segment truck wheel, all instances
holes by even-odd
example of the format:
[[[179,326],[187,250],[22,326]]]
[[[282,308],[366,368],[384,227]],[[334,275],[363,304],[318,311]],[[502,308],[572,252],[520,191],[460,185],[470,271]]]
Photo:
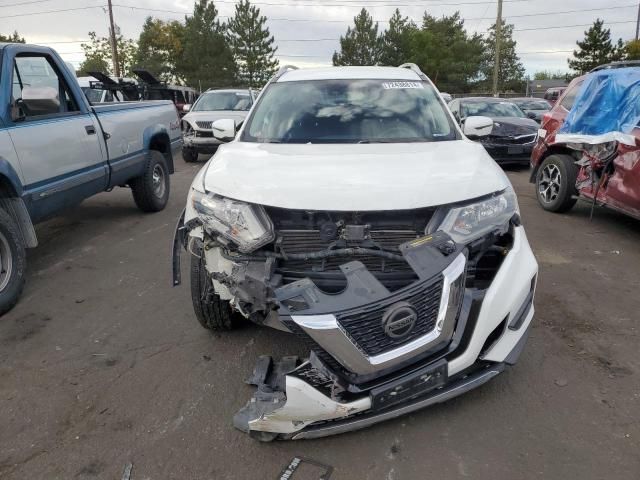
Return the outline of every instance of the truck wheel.
[[[20,234],[18,227],[12,217],[5,210],[0,209],[0,315],[4,314],[15,306],[22,292],[25,280],[26,262],[26,256],[24,243]]]
[[[190,275],[192,304],[197,318],[200,324],[205,328],[209,330],[222,331],[235,329],[244,323],[244,318],[239,314],[233,311],[228,301],[221,300],[215,291],[206,270],[203,254],[202,243],[199,241],[195,241],[192,249]]]
[[[139,209],[145,212],[157,212],[164,209],[168,201],[170,189],[170,182],[166,160],[163,154],[154,150],[150,150],[144,173],[130,182],[134,200]]]
[[[198,160],[198,154],[197,150],[190,148],[185,148],[183,147],[182,151],[182,155],[185,162],[190,163],[197,162]]]
[[[546,210],[558,213],[565,212],[571,209],[576,204],[578,192],[576,188],[576,181],[578,172],[578,168],[573,158],[568,155],[557,154],[551,155],[545,159],[539,168],[536,178],[536,196],[540,205]]]

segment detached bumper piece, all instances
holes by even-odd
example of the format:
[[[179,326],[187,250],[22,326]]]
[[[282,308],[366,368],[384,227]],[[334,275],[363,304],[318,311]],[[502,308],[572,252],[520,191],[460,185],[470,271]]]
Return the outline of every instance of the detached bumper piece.
[[[449,400],[483,384],[505,369],[503,364],[479,364],[469,372],[458,375],[454,378],[447,378],[447,363],[443,360],[378,386],[366,393],[354,394],[343,389],[330,372],[314,359],[302,362],[296,357],[285,357],[275,363],[271,357],[263,356],[259,360],[248,383],[257,387],[257,391],[244,408],[234,416],[234,426],[261,441],[317,438],[361,429],[383,421],[395,418],[428,406]]]

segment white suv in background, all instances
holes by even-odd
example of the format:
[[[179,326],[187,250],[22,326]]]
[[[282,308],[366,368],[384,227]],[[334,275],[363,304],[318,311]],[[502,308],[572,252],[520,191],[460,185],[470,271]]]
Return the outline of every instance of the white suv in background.
[[[312,438],[357,429],[443,401],[481,385],[515,362],[524,346],[534,313],[533,300],[538,268],[520,220],[517,198],[507,177],[481,145],[467,138],[490,134],[494,121],[485,117],[467,117],[462,133],[432,82],[413,63],[397,67],[342,67],[299,70],[284,67],[268,84],[236,136],[236,122],[221,119],[212,126],[219,139],[235,138],[218,150],[193,181],[174,244],[174,284],[180,284],[179,254],[181,244],[191,253],[191,290],[195,314],[205,329],[228,330],[247,320],[294,334],[309,347],[307,358],[261,356],[249,382],[259,387],[252,400],[233,417],[235,426],[261,440]]]
[[[182,125],[184,137],[183,157],[186,162],[196,162],[199,153],[214,153],[222,141],[213,136],[212,123],[220,119],[228,119],[240,124],[246,117],[255,99],[255,91],[251,89],[210,89],[200,95],[193,105],[186,104],[183,108],[187,113],[182,119]]]

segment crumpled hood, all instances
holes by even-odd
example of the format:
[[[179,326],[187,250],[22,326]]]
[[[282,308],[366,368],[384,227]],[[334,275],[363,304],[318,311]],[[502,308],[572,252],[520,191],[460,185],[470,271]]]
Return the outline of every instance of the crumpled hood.
[[[181,120],[186,121],[193,125],[197,121],[212,122],[221,119],[233,119],[238,123],[244,120],[249,112],[247,111],[193,111],[186,114]]]
[[[269,144],[235,141],[221,146],[206,166],[203,183],[206,190],[224,196],[252,203],[291,209],[355,211],[412,209],[463,201],[502,190],[510,185],[505,174],[480,144],[467,140],[424,143],[398,144]]]
[[[491,135],[500,137],[505,136],[516,136],[536,133],[540,125],[534,119],[515,117],[496,117],[494,120],[494,126]]]

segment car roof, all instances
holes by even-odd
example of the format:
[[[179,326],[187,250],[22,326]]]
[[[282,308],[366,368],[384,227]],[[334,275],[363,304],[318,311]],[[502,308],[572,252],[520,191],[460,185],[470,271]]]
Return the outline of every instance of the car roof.
[[[247,88],[240,88],[236,89],[228,88],[224,88],[220,89],[209,89],[202,93],[204,96],[204,94],[213,93],[227,92],[238,93],[247,93],[251,90]]]
[[[277,79],[277,82],[284,82],[314,80],[369,79],[390,80],[422,81],[419,75],[411,69],[395,67],[376,67],[351,66],[347,67],[330,67],[288,70]]]

